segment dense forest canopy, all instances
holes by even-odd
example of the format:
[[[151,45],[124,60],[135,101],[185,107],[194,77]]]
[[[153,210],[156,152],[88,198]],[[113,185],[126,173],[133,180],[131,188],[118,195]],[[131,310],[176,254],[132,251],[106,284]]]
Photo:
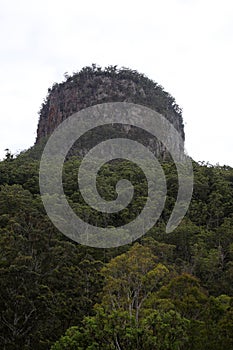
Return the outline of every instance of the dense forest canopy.
[[[0,164],[0,265],[1,276],[0,323],[0,343],[2,349],[51,349],[56,350],[67,349],[185,349],[210,350],[233,349],[233,168],[193,163],[195,184],[192,200],[187,215],[173,233],[165,234],[165,226],[173,207],[177,193],[177,175],[175,165],[167,160],[162,163],[167,182],[168,194],[165,207],[159,222],[145,236],[130,245],[111,249],[96,249],[74,243],[56,230],[46,215],[40,197],[38,179],[40,145],[14,158],[9,153]],[[63,182],[66,195],[73,210],[84,218],[100,225],[116,225],[135,216],[143,205],[146,193],[146,185],[142,172],[126,161],[107,163],[99,172],[98,185],[106,199],[114,197],[116,174],[133,180],[136,194],[127,213],[105,217],[98,215],[81,200],[76,178],[80,160],[72,156],[64,165]]]
[[[93,248],[76,243],[59,232],[47,216],[42,201],[39,186],[39,175],[40,159],[47,138],[58,124],[73,112],[97,103],[120,101],[132,102],[147,106],[161,113],[171,121],[184,140],[182,113],[174,98],[156,83],[136,71],[110,66],[104,69],[93,64],[70,76],[66,73],[64,82],[52,86],[41,108],[36,145],[14,157],[7,148],[4,160],[0,163],[0,348],[4,350],[195,350],[233,350],[233,168],[192,161],[194,176],[193,196],[187,213],[178,227],[172,233],[166,233],[166,226],[177,198],[178,188],[178,177],[176,165],[169,157],[158,157],[166,178],[167,190],[166,202],[159,220],[146,234],[131,244],[109,249]],[[127,160],[119,159],[108,162],[100,169],[96,181],[99,194],[106,200],[114,200],[117,196],[116,185],[120,179],[128,179],[134,187],[134,195],[129,205],[117,213],[103,214],[88,206],[80,193],[77,177],[82,158],[71,151],[64,164],[63,171],[63,186],[66,197],[74,212],[85,221],[99,227],[117,227],[132,221],[143,210],[148,194],[148,184],[144,173],[137,165]],[[109,128],[94,135],[96,144],[102,136],[109,136]],[[91,138],[87,135],[85,141]]]

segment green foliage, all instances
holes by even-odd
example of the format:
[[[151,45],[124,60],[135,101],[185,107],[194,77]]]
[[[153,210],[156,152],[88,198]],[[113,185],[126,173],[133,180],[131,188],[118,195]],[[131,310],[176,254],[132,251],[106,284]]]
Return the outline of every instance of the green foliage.
[[[138,93],[136,97],[138,104],[149,104],[153,103],[156,110],[157,110],[159,105],[160,112],[166,109],[173,109],[181,118],[181,109],[176,103],[175,99],[168,93],[164,91],[163,87],[159,85],[155,82],[148,78],[143,74],[131,69],[124,67],[119,68],[116,66],[108,66],[104,68],[100,67],[93,63],[92,66],[83,67],[79,72],[75,72],[72,76],[65,75],[66,81],[60,84],[54,84],[52,88],[48,90],[50,92],[54,90],[60,90],[64,84],[70,83],[70,85],[75,84],[81,83],[85,81],[88,81],[88,86],[85,86],[86,90],[86,96],[88,93],[88,88],[91,90],[96,88],[95,80],[90,82],[88,79],[95,78],[97,83],[99,77],[114,78],[118,80],[125,80],[132,81],[140,85],[144,90],[144,95]],[[42,109],[46,104],[46,100],[42,106]]]
[[[0,286],[1,290],[0,307],[0,348],[9,350],[50,349],[56,350],[65,349],[162,349],[188,349],[192,350],[233,349],[232,327],[233,321],[233,214],[232,210],[233,192],[233,168],[194,164],[195,181],[193,198],[188,213],[178,228],[170,234],[166,234],[165,227],[177,196],[177,174],[174,164],[167,162],[163,163],[168,185],[168,195],[165,208],[157,225],[134,245],[102,250],[81,246],[69,240],[57,231],[45,214],[39,193],[38,178],[39,161],[37,160],[40,151],[25,152],[14,158],[0,162]],[[85,219],[102,226],[122,224],[133,219],[145,204],[147,183],[141,170],[127,162],[118,161],[106,164],[100,171],[97,181],[98,190],[106,200],[115,198],[116,182],[123,177],[129,179],[134,185],[135,195],[131,204],[120,213],[105,217],[88,207],[82,200],[77,183],[77,174],[80,160],[71,157],[64,166],[63,177],[65,193],[73,209]]]

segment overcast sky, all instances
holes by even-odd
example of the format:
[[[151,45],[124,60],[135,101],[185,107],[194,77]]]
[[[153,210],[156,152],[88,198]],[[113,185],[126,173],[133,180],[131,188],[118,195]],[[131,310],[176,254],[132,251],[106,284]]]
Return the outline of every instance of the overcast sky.
[[[43,0],[37,1],[29,0],[0,0],[0,89],[1,103],[0,126],[0,159],[5,155],[4,149],[8,148],[14,153],[32,146],[35,140],[40,106],[47,93],[47,89],[55,82],[62,82],[65,71],[71,74],[84,66],[96,63],[102,66],[111,65],[125,66],[143,73],[164,87],[166,91],[173,95],[182,109],[185,124],[186,146],[189,155],[196,161],[233,165],[233,96],[233,0],[149,0],[139,1],[121,0],[75,1]]]

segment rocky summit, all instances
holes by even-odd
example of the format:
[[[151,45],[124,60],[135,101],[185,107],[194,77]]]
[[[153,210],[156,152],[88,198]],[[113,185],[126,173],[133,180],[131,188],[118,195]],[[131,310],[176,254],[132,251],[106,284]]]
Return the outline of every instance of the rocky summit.
[[[71,75],[65,74],[65,80],[61,83],[55,83],[52,87],[48,89],[48,94],[41,107],[37,132],[36,145],[48,138],[59,124],[74,113],[91,106],[98,104],[109,102],[127,102],[142,105],[150,108],[162,114],[173,125],[180,135],[183,142],[185,137],[184,132],[184,128],[181,109],[176,103],[175,99],[158,84],[137,71],[126,68],[122,68],[118,69],[117,66],[109,66],[103,69],[93,64],[91,67],[85,67],[78,72]],[[137,140],[149,148],[153,153],[162,158],[166,158],[168,152],[162,144],[150,134],[143,130],[127,125],[118,125],[116,126],[105,126],[97,128],[94,133],[84,135],[76,144],[75,149],[80,154],[85,154],[91,148],[101,140],[116,137],[126,137]]]

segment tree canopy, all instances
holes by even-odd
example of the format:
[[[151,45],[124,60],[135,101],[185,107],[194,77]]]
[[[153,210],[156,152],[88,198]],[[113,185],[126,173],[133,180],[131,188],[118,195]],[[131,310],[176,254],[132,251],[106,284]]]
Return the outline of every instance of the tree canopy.
[[[165,228],[177,196],[177,175],[174,163],[163,161],[163,166],[168,186],[166,205],[159,221],[148,233],[133,244],[112,249],[96,249],[80,245],[70,240],[57,231],[46,215],[40,197],[38,179],[39,161],[35,153],[25,152],[15,158],[8,156],[0,163],[0,286],[1,290],[0,307],[0,347],[9,350],[114,349],[209,350],[233,349],[233,169],[229,167],[212,166],[193,162],[195,183],[193,196],[187,215],[174,232],[167,234]],[[144,205],[147,183],[140,170],[124,161],[106,164],[99,172],[98,187],[101,195],[108,199],[114,199],[117,176],[131,179],[135,187],[135,196],[127,211],[105,217],[87,206],[82,200],[76,180],[80,160],[72,156],[64,165],[63,182],[65,192],[72,209],[86,220],[99,225],[119,225],[134,218]]]

